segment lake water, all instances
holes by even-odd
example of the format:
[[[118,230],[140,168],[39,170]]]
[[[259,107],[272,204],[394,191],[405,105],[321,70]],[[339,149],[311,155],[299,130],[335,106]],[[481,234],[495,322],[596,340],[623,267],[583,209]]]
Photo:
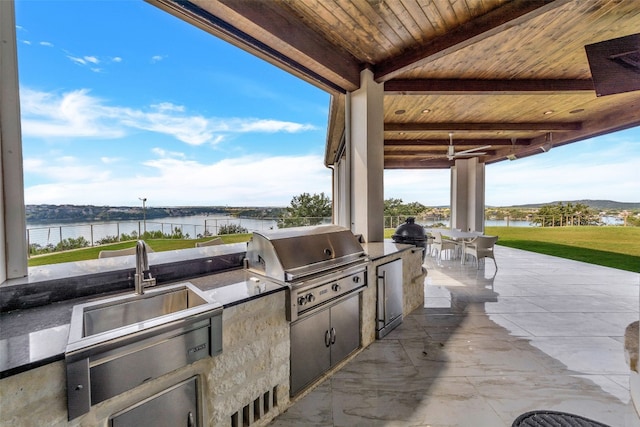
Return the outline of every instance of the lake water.
[[[53,223],[31,222],[27,223],[27,234],[29,244],[37,244],[44,247],[50,244],[54,246],[64,239],[84,237],[89,243],[94,243],[108,236],[116,236],[124,234],[131,235],[134,231],[139,235],[146,230],[150,232],[161,231],[166,234],[171,234],[176,227],[182,230],[183,234],[188,234],[190,238],[196,238],[205,235],[205,230],[211,235],[216,235],[221,226],[235,224],[244,228],[250,232],[277,229],[277,219],[267,219],[241,218],[221,215],[197,215],[182,217],[169,217],[143,221],[128,221],[97,223],[83,222],[64,223],[60,222]],[[485,220],[485,226],[531,227],[530,221],[502,220]],[[621,219],[614,217],[605,217],[601,220],[608,225],[621,225]],[[449,227],[449,220],[437,221]],[[432,223],[417,221],[428,228]]]
[[[151,232],[160,231],[166,234],[170,234],[177,228],[181,230],[184,235],[188,234],[190,238],[194,238],[205,235],[205,230],[212,235],[216,235],[221,226],[234,224],[246,228],[249,232],[269,230],[277,228],[277,221],[273,219],[267,219],[239,218],[221,215],[197,215],[182,217],[167,217],[144,221],[127,221],[94,223],[88,222],[53,223],[31,222],[27,223],[28,244],[37,244],[44,246],[50,244],[55,245],[64,239],[84,237],[89,242],[96,242],[109,236],[116,236],[124,234],[131,235],[134,231],[139,235],[145,231]]]

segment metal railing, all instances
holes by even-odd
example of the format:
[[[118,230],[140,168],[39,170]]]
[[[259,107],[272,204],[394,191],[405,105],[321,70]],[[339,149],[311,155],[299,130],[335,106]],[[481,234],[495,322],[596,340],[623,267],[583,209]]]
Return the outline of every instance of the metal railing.
[[[331,218],[249,218],[232,217],[205,219],[203,224],[187,224],[179,222],[129,221],[90,223],[77,223],[66,225],[38,226],[26,229],[27,242],[31,252],[51,252],[80,247],[94,246],[142,237],[147,238],[170,238],[193,239],[224,234],[225,230],[253,232],[288,227],[331,223]],[[527,221],[532,226],[572,226],[584,224],[584,218],[574,215],[545,217],[534,215],[530,215],[525,218],[513,218],[507,217],[491,220],[503,222],[506,227],[513,221]],[[449,217],[442,215],[415,215],[384,216],[384,228],[396,228],[405,222],[408,217],[416,217],[416,223],[426,226],[448,225]],[[599,225],[612,224],[600,218]]]
[[[331,223],[331,218],[255,218],[231,217],[222,218],[205,219],[203,224],[188,224],[180,222],[130,221],[92,223],[75,223],[67,225],[38,226],[27,228],[26,237],[30,253],[51,252],[82,247],[88,247],[141,238],[165,238],[196,239],[204,237],[243,232],[249,233],[292,226],[298,226]]]

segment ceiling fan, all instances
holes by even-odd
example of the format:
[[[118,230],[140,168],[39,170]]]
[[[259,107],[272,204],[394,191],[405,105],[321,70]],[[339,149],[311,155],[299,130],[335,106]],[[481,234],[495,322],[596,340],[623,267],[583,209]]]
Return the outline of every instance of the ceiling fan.
[[[455,148],[453,144],[453,133],[450,131],[449,136],[450,143],[447,152],[447,156],[448,160],[453,160],[460,157],[469,157],[478,156],[486,154],[485,152],[481,152],[481,150],[485,150],[492,147],[488,145],[473,148],[465,150],[459,152],[455,152]]]

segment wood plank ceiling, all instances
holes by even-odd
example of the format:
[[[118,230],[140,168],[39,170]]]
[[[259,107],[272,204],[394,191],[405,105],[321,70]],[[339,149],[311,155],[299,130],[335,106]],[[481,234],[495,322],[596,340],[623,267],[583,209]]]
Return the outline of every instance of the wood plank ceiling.
[[[161,8],[324,89],[332,95],[325,162],[333,165],[344,133],[345,93],[358,89],[361,70],[372,69],[376,81],[384,84],[384,150],[385,168],[449,168],[455,163],[448,151],[476,150],[472,154],[487,163],[544,153],[551,148],[617,130],[640,125],[640,90],[597,97],[584,46],[640,32],[640,0],[261,0],[146,0]],[[640,69],[636,68],[634,78],[640,79]]]

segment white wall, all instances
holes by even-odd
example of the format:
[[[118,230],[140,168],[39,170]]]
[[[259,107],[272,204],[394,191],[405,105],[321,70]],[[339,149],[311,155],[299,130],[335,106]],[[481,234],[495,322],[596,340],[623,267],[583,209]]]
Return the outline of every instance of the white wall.
[[[346,119],[350,124],[350,139],[349,144],[351,156],[351,184],[350,189],[351,205],[352,231],[357,234],[361,234],[366,242],[381,242],[384,238],[384,225],[383,221],[384,203],[383,179],[384,161],[384,114],[383,107],[384,85],[373,80],[373,73],[369,70],[363,70],[361,76],[361,87],[350,95],[351,101],[348,115]]]
[[[27,276],[27,254],[22,151],[18,79],[14,1],[0,1],[0,145],[2,170],[0,183],[2,184],[0,210],[2,248],[0,250],[0,284],[8,279]]]

